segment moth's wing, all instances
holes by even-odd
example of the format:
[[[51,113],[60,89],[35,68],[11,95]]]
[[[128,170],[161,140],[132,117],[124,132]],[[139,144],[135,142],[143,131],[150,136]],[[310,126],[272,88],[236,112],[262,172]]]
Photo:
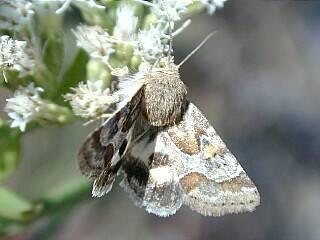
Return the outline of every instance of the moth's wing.
[[[162,155],[159,148],[159,128],[154,127],[150,127],[146,121],[142,124],[138,119],[135,131],[140,129],[139,133],[133,133],[132,145],[129,149],[123,160],[122,169],[124,172],[124,178],[120,184],[133,200],[136,206],[145,208],[150,213],[164,217],[174,214],[182,205],[182,192],[179,181],[174,170],[168,162],[172,160],[166,155]]]
[[[80,170],[85,175],[94,180],[92,194],[99,197],[110,191],[118,170],[121,164],[120,158],[125,154],[134,124],[141,110],[141,98],[144,90],[141,87],[137,92],[123,107],[116,112],[99,127],[90,134],[80,149],[78,157]]]
[[[183,203],[187,205],[192,209],[204,215],[219,216],[231,213],[237,213],[247,211],[253,211],[260,202],[260,197],[257,188],[247,175],[234,156],[229,150],[213,128],[199,110],[190,102],[181,122],[161,133],[162,154],[174,159],[171,163],[176,170],[183,195]]]
[[[193,104],[189,103],[182,120],[179,124],[163,129],[151,127],[145,130],[146,134],[138,139],[128,151],[126,155],[122,166],[125,173],[125,177],[121,184],[134,200],[137,206],[146,208],[148,212],[161,216],[168,216],[173,214],[184,204],[204,215],[218,216],[226,214],[254,210],[259,203],[259,194],[254,184],[248,177],[242,168],[212,127],[201,113]]]

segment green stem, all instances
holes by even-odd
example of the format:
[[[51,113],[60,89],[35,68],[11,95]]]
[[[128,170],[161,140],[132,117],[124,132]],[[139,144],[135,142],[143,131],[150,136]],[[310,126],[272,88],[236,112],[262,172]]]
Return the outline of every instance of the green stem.
[[[43,120],[44,124],[46,124],[46,122],[51,123],[56,123],[61,125],[65,125],[71,123],[75,120],[75,117],[72,112],[68,107],[61,106],[57,104],[49,102],[46,102],[42,107],[39,113],[39,117],[38,121],[40,124]]]
[[[1,192],[0,193],[3,198],[2,203],[3,204],[1,211],[0,220],[5,221],[7,225],[10,224],[14,225],[18,224],[22,226],[25,226],[43,217],[48,216],[54,216],[72,208],[82,201],[90,197],[90,185],[88,181],[84,179],[77,179],[76,181],[67,184],[62,187],[54,192],[50,193],[39,199],[32,202],[22,198],[8,190],[3,189],[5,188],[0,188]],[[12,213],[7,210],[11,209]]]
[[[42,87],[47,95],[50,100],[53,97],[58,86],[58,85],[55,78],[54,77],[49,71],[46,66],[42,63],[38,62],[36,66],[34,75],[34,79],[38,86]]]
[[[41,204],[43,206],[43,210],[40,216],[50,215],[75,206],[75,205],[83,200],[90,198],[90,189],[91,187],[89,181],[85,179],[80,179],[75,182],[65,185],[58,190],[54,192],[49,194],[43,198],[39,200],[37,204]]]

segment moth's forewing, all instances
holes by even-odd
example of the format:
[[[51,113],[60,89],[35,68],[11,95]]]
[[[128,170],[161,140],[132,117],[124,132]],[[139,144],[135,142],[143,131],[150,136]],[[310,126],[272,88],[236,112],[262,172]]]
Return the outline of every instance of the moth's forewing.
[[[260,202],[260,197],[256,187],[246,174],[239,163],[213,128],[199,110],[190,102],[183,120],[179,124],[168,129],[168,131],[162,132],[164,140],[163,152],[173,157],[174,153],[184,161],[176,161],[174,164],[182,187],[184,203],[188,205],[194,210],[205,215],[218,216],[230,213],[235,213],[247,211],[253,211]],[[176,147],[174,151],[169,150]]]
[[[175,213],[182,204],[186,204],[196,211],[205,215],[218,216],[230,213],[235,213],[254,210],[260,200],[259,194],[254,184],[248,177],[238,162],[206,119],[196,107],[190,102],[181,122],[174,126],[155,131],[152,137],[148,134],[137,142],[124,160],[123,166],[127,165],[125,161],[144,167],[143,181],[139,180],[141,171],[133,170],[128,175],[128,168],[124,168],[126,175],[122,184],[132,196],[138,206],[146,208],[147,211],[160,216],[167,216]],[[148,151],[141,155],[142,149],[148,149]]]
[[[101,126],[91,133],[81,148],[78,157],[80,170],[85,175],[94,180],[93,191],[93,196],[101,196],[106,193],[111,189],[114,179],[121,164],[120,160],[127,149],[127,146],[130,140],[130,134],[131,132],[137,117],[140,113],[141,109],[141,99],[143,90],[141,89],[132,97],[133,98],[112,116]]]

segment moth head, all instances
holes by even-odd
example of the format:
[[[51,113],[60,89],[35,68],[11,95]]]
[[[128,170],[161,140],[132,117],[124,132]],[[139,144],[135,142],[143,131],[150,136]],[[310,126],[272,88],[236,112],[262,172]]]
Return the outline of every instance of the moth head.
[[[172,76],[172,79],[176,79],[177,77],[180,81],[179,74],[179,66],[174,63],[174,58],[169,56],[168,57],[162,58],[159,63],[156,71],[158,71],[165,76]]]

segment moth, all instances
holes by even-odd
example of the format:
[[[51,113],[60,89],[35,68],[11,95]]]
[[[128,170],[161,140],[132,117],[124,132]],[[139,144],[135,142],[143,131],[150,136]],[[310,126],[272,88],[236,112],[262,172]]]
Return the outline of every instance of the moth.
[[[182,205],[186,205],[201,214],[212,216],[220,216],[225,214],[252,211],[259,205],[260,199],[257,188],[247,175],[239,163],[213,128],[197,107],[186,99],[187,89],[180,77],[179,68],[182,64],[176,65],[171,57],[166,57],[156,67],[146,63],[141,64],[138,73],[126,77],[120,81],[120,89],[131,88],[131,94],[122,93],[125,99],[117,111],[99,127],[88,136],[79,153],[79,164],[81,172],[94,181],[92,192],[93,197],[100,197],[110,191],[117,175],[122,172],[124,177],[120,184],[129,194],[136,206],[145,208],[147,212],[163,217],[175,214]]]

